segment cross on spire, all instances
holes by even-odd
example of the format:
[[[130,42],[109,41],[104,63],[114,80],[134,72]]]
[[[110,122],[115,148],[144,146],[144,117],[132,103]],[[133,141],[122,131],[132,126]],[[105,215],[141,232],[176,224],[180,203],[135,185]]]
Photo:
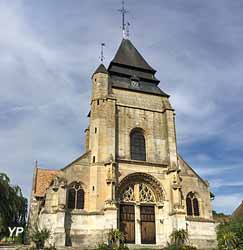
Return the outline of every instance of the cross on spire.
[[[122,8],[117,11],[121,12],[122,16],[122,28],[123,38],[127,38],[127,33],[130,33],[126,31],[126,26],[128,26],[131,24],[128,25],[128,23],[126,24],[125,20],[125,16],[128,12],[127,8],[126,10],[125,8],[125,4],[124,0],[122,0]]]
[[[101,43],[101,52],[100,59],[102,64],[104,60],[105,59],[104,55],[104,51],[105,43]]]

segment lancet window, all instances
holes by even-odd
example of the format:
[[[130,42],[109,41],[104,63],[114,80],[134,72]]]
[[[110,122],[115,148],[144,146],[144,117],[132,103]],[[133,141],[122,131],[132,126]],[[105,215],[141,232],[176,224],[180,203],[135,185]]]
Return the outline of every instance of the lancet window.
[[[130,137],[130,147],[131,159],[133,160],[137,160],[146,161],[146,150],[145,139],[144,134],[142,129],[135,129],[131,132]]]

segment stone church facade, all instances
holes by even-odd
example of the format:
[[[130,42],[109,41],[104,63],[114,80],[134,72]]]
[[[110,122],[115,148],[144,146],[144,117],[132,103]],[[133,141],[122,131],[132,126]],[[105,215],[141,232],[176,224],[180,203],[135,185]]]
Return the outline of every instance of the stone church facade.
[[[169,96],[158,87],[159,81],[155,76],[156,71],[149,65],[128,39],[123,39],[117,53],[107,69],[102,63],[92,75],[92,93],[88,127],[85,131],[86,137],[86,145],[84,154],[60,170],[49,170],[36,167],[34,175],[30,207],[29,226],[33,227],[36,223],[41,227],[50,229],[51,235],[49,243],[59,247],[68,246],[86,248],[93,248],[99,243],[106,241],[106,234],[111,229],[119,229],[124,232],[127,244],[132,248],[147,246],[151,248],[158,248],[166,245],[173,230],[184,229],[188,231],[190,236],[190,243],[202,249],[213,248],[216,242],[215,225],[213,220],[211,203],[212,197],[208,182],[202,179],[183,159],[178,153],[176,140],[175,119],[175,113],[169,101]]]

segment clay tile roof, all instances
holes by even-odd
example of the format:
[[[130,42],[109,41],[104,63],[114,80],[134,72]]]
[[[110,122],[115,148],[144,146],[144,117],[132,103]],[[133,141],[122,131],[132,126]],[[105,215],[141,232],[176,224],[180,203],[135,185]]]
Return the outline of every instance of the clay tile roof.
[[[59,170],[53,170],[37,168],[36,171],[35,184],[34,191],[34,195],[39,197],[43,197],[45,194],[47,189],[51,183],[53,179],[59,172]]]

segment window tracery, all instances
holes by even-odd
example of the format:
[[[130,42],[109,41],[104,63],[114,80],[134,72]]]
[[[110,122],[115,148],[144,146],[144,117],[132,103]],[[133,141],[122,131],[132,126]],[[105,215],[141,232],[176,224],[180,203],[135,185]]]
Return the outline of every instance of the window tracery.
[[[83,209],[84,207],[84,191],[80,183],[73,183],[69,188],[67,192],[67,203],[69,209]]]
[[[123,202],[131,202],[138,201],[144,203],[154,203],[156,199],[155,198],[154,194],[150,187],[144,183],[142,183],[138,184],[128,185],[124,190],[121,195],[121,199],[119,199]]]
[[[134,201],[135,200],[134,197],[134,186],[129,185],[124,191],[122,195],[122,199],[120,199],[124,202]]]
[[[200,212],[198,199],[197,198],[195,194],[196,193],[191,192],[189,193],[188,194],[186,199],[187,215],[190,216],[200,216]]]
[[[139,198],[140,202],[155,202],[155,199],[152,191],[148,186],[143,183],[139,185]]]

